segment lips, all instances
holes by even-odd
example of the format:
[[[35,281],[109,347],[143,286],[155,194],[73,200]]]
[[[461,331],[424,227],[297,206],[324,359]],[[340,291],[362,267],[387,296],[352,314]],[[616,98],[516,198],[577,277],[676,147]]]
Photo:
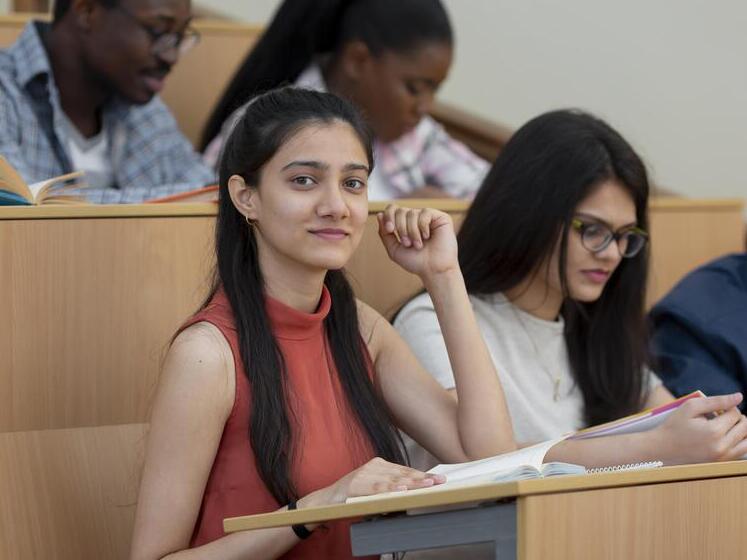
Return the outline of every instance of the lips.
[[[168,72],[158,71],[160,72],[146,72],[142,74],[144,83],[147,89],[154,93],[159,93],[163,89]]]
[[[601,269],[590,269],[586,270],[582,270],[582,274],[589,280],[593,283],[598,284],[604,284],[609,278],[611,272]]]
[[[334,228],[322,228],[324,229],[310,230],[310,234],[311,233],[323,239],[332,241],[345,239],[349,236],[348,232],[342,229]]]

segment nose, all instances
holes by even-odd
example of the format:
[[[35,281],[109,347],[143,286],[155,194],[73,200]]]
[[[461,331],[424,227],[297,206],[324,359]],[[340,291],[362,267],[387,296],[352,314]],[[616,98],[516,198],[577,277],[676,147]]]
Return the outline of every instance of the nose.
[[[319,216],[337,219],[346,218],[349,214],[348,206],[341,188],[337,184],[331,183],[320,190],[320,198],[317,205],[317,212]]]
[[[167,48],[163,49],[156,53],[156,56],[163,64],[168,66],[169,70],[172,66],[176,64],[179,58],[179,47],[175,45]]]
[[[622,259],[620,248],[618,244],[619,242],[618,240],[613,238],[607,246],[601,251],[595,253],[595,257],[599,259],[607,262],[613,264],[613,266],[617,266]]]
[[[417,116],[421,118],[425,116],[431,112],[434,103],[435,97],[435,92],[428,90],[420,95],[417,100],[415,108]]]

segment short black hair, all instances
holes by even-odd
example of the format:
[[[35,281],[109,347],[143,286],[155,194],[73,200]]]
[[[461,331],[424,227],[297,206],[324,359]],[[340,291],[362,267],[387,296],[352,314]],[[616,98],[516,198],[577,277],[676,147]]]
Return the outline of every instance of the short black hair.
[[[59,22],[67,13],[72,3],[72,0],[55,0],[52,15],[53,13],[53,24]],[[96,0],[101,4],[109,8],[116,6],[120,0]]]

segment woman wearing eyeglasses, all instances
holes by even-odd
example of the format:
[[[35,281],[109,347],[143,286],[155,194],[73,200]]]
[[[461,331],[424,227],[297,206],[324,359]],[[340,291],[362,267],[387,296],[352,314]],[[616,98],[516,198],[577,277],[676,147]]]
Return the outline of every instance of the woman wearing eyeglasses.
[[[568,110],[544,113],[517,131],[494,164],[472,204],[459,233],[459,259],[475,313],[502,382],[517,441],[529,445],[669,402],[673,398],[647,366],[647,341],[644,318],[645,293],[648,267],[647,235],[649,186],[645,166],[629,144],[606,123],[588,114]],[[738,394],[695,399],[679,408],[661,427],[646,433],[564,442],[552,449],[546,458],[597,466],[658,459],[668,464],[731,459],[747,453],[747,421],[735,407],[742,399]],[[394,324],[428,370],[449,390],[455,387],[433,306],[427,294],[420,294],[403,308]],[[416,451],[414,465],[428,461]],[[706,418],[717,411],[725,411],[712,421]]]

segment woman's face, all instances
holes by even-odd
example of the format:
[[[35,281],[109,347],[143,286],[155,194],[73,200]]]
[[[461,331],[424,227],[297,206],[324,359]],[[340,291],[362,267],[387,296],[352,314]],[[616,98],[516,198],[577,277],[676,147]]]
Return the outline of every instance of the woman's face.
[[[581,232],[574,228],[569,228],[568,233],[566,271],[568,290],[572,299],[583,302],[594,302],[600,297],[609,279],[620,264],[622,259],[617,243],[614,239],[603,251],[591,252],[582,243]],[[610,180],[600,184],[577,206],[574,217],[586,224],[601,224],[614,232],[637,225],[635,204],[630,192],[617,181]],[[558,265],[560,243],[558,243],[550,260],[549,281],[553,290],[562,293]]]
[[[231,178],[234,183],[232,194],[235,203],[246,217],[254,221],[260,260],[263,268],[274,265],[286,270],[298,270],[299,266],[317,271],[342,268],[349,261],[361,238],[368,214],[367,187],[369,164],[365,149],[353,128],[345,122],[337,121],[329,124],[311,124],[302,128],[286,141],[261,170],[258,188],[236,187],[237,183],[244,184],[238,175]]]
[[[377,137],[386,142],[391,142],[416,127],[422,118],[430,112],[437,89],[446,78],[452,61],[453,50],[449,43],[426,43],[408,52],[403,53],[386,51],[377,56],[369,55],[362,67],[350,93],[354,101],[365,113]]]

